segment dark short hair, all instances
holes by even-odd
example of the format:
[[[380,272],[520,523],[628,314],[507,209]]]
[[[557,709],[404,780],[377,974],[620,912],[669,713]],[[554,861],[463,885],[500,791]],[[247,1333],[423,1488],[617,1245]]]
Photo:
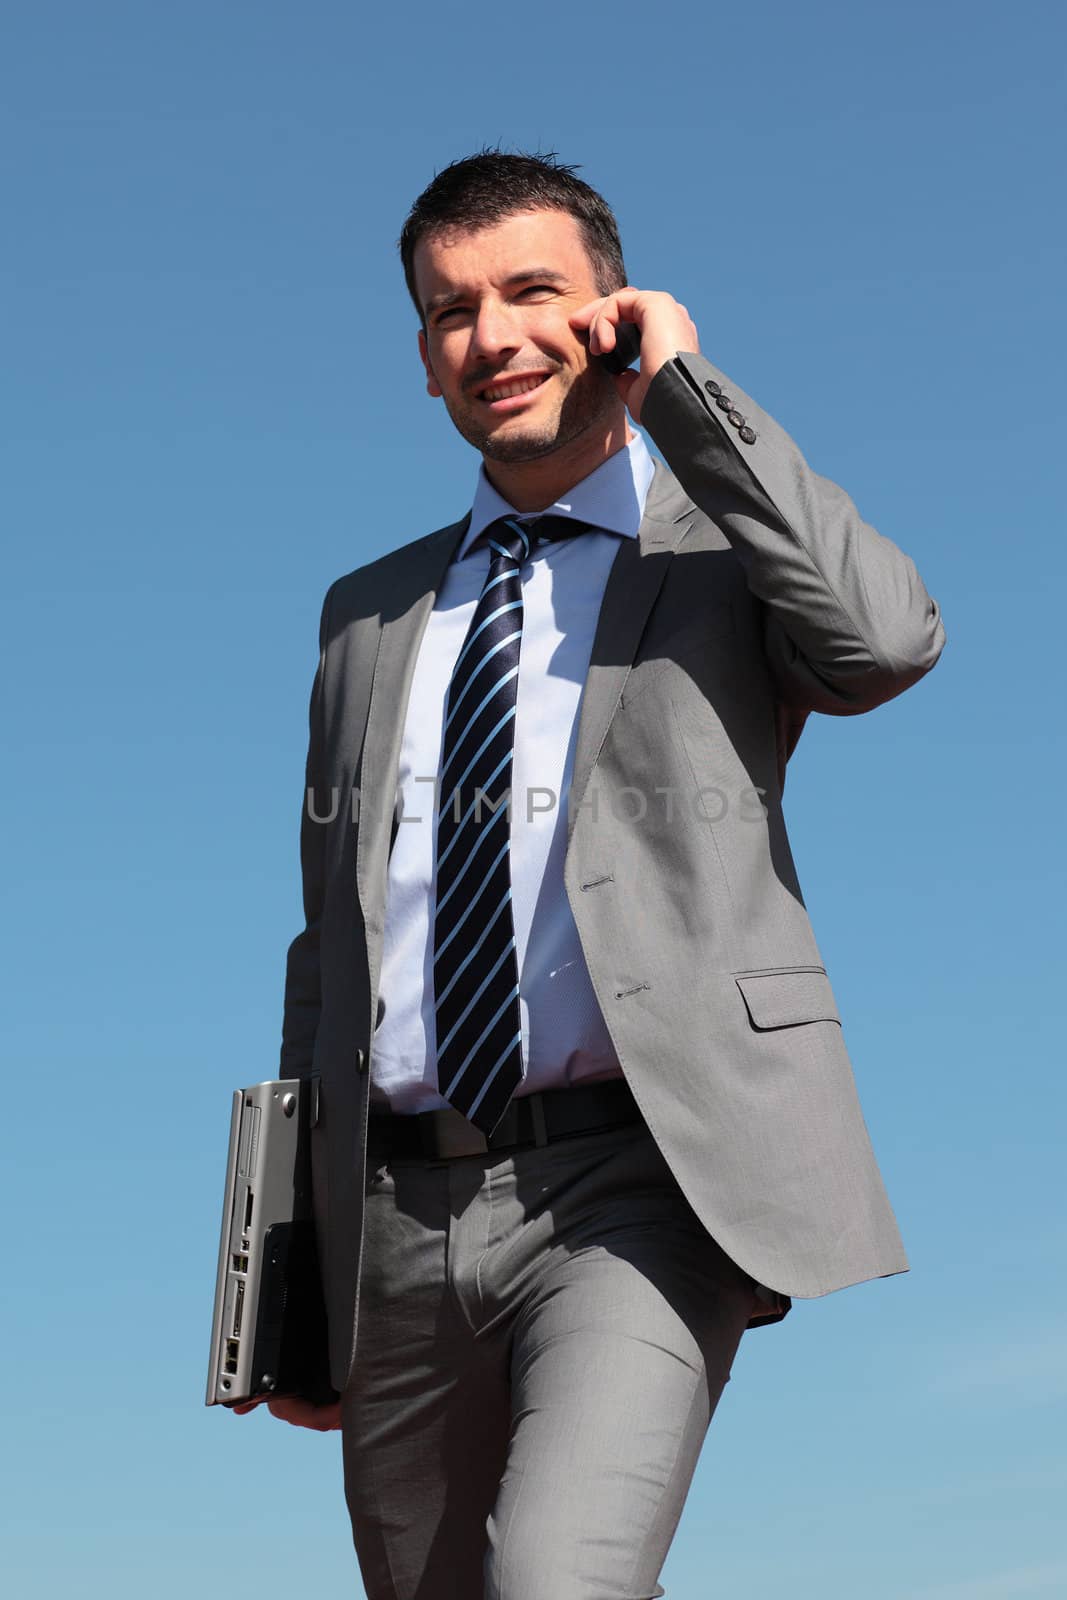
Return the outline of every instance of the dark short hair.
[[[475,155],[454,162],[438,173],[416,200],[404,224],[398,244],[409,294],[425,329],[425,319],[415,283],[414,256],[419,239],[454,232],[467,232],[493,226],[519,212],[551,209],[569,214],[577,220],[599,292],[606,295],[626,285],[627,279],[616,218],[608,204],[598,192],[576,176],[577,167],[558,163],[554,151],[546,154],[511,154],[488,146]]]

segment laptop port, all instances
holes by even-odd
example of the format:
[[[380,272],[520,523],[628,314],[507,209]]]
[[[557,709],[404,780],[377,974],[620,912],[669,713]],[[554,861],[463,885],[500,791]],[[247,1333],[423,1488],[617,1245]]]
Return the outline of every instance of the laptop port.
[[[232,1259],[234,1271],[240,1273],[247,1273],[248,1267],[248,1255],[242,1253],[233,1255]]]
[[[231,1375],[235,1375],[237,1371],[237,1361],[239,1345],[237,1339],[228,1339],[226,1345],[224,1368],[224,1372]]]
[[[245,1285],[243,1281],[237,1281],[236,1290],[233,1321],[233,1336],[235,1340],[240,1336],[243,1311],[243,1303],[245,1292]]]
[[[250,1186],[247,1191],[246,1205],[243,1231],[247,1233],[250,1229],[253,1210],[253,1192]]]

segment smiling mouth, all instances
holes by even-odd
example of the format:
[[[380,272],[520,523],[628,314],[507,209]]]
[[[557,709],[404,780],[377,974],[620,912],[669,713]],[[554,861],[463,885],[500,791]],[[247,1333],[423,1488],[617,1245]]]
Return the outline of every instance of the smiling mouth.
[[[479,397],[484,403],[492,404],[511,399],[530,393],[543,386],[552,374],[542,374],[521,378],[517,378],[511,382],[495,384],[481,391]]]

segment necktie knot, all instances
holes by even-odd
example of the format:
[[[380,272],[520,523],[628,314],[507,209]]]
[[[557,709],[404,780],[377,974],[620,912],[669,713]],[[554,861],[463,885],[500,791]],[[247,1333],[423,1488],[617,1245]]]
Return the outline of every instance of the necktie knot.
[[[483,536],[489,546],[491,561],[505,559],[520,566],[527,558],[534,542],[527,527],[517,519],[502,517],[488,527]]]
[[[588,530],[590,523],[555,513],[545,513],[535,517],[522,519],[516,516],[501,517],[486,527],[478,542],[487,542],[493,558],[505,558],[521,566],[538,543],[555,542],[576,536]]]

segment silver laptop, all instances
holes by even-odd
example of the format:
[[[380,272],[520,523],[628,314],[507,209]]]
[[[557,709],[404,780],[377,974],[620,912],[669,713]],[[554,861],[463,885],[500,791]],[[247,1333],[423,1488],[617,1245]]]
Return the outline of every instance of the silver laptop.
[[[329,1382],[326,1323],[312,1209],[309,1136],[317,1117],[318,1079],[267,1081],[234,1093],[233,1098],[208,1374],[206,1404],[232,1405],[252,1399],[298,1395],[320,1404],[337,1397]]]

